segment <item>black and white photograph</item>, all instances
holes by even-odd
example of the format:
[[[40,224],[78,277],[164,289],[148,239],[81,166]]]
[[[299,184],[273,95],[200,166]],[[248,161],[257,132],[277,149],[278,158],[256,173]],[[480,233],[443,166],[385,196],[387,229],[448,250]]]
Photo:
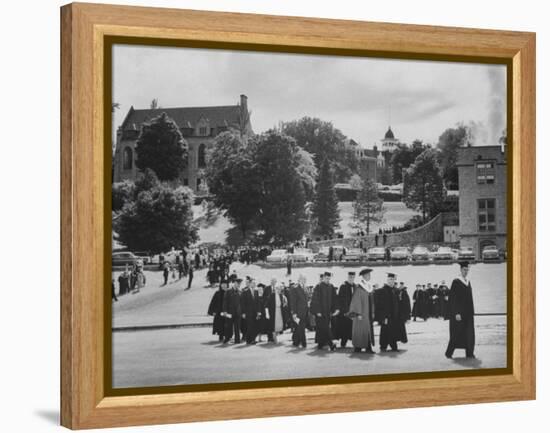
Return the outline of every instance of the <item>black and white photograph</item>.
[[[115,44],[112,49],[112,284],[112,389],[424,373],[507,368],[507,354],[507,243],[507,66],[502,64],[334,55]]]

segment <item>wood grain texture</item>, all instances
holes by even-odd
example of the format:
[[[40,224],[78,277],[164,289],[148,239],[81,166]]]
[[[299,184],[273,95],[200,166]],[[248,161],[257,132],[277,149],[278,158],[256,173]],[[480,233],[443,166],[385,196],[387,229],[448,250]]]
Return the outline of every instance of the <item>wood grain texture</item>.
[[[530,399],[535,397],[535,35],[530,33],[271,16],[86,4],[72,4],[63,7],[61,13],[62,36],[61,93],[61,417],[62,425],[73,429],[320,413]],[[421,55],[467,57],[477,56],[512,61],[512,141],[511,188],[515,197],[511,207],[512,229],[513,304],[511,308],[513,341],[512,373],[508,375],[392,381],[338,385],[324,385],[114,397],[106,397],[103,384],[104,302],[108,302],[103,285],[105,267],[103,249],[104,230],[103,115],[103,45],[105,36],[134,36],[175,40],[243,43],[257,46],[356,50],[399,57]]]

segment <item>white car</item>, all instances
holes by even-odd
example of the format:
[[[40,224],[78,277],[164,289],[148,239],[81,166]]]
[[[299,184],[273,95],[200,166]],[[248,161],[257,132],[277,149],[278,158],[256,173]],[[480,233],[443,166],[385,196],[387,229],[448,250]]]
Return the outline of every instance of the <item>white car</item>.
[[[295,248],[294,251],[290,256],[291,257],[293,261],[300,262],[311,262],[315,259],[315,255],[311,249],[303,248]]]
[[[285,249],[277,249],[272,251],[272,252],[266,259],[267,262],[274,262],[272,263],[282,262],[286,261],[288,256],[288,251]]]
[[[435,252],[433,256],[434,260],[452,260],[455,258],[452,249],[449,247],[439,247],[437,251]]]
[[[346,249],[346,253],[343,257],[343,261],[360,261],[364,259],[365,255],[361,249],[357,248],[348,248],[350,249]]]
[[[408,248],[406,247],[396,247],[391,250],[390,255],[390,259],[393,260],[401,260],[408,261],[410,257],[410,253]]]

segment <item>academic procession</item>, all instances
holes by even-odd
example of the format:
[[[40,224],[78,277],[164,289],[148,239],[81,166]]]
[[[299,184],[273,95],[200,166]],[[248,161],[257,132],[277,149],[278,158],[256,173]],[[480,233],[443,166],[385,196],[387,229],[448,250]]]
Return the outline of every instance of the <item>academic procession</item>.
[[[332,275],[329,271],[321,273],[316,286],[308,286],[305,276],[300,275],[297,281],[284,285],[273,279],[267,285],[256,281],[253,277],[245,276],[244,280],[234,272],[223,277],[208,306],[207,314],[213,317],[212,334],[217,336],[220,344],[225,345],[230,343],[252,345],[260,343],[276,344],[286,330],[290,330],[292,346],[303,349],[307,347],[306,330],[315,331],[316,349],[334,352],[339,348],[345,349],[349,342],[354,352],[375,354],[377,349],[381,352],[399,352],[399,345],[408,343],[407,323],[418,318],[425,320],[431,317],[441,318],[449,321],[449,335],[446,351],[441,355],[451,359],[456,349],[464,349],[466,358],[474,358],[475,334],[472,286],[468,278],[470,263],[462,260],[457,266],[457,273],[449,289],[443,280],[440,284],[417,285],[413,297],[413,305],[404,282],[397,284],[397,275],[392,272],[385,272],[383,284],[372,283],[383,277],[371,268],[364,268],[357,272],[348,272],[347,280],[337,287],[331,281]],[[375,322],[380,328],[376,343],[374,329]]]

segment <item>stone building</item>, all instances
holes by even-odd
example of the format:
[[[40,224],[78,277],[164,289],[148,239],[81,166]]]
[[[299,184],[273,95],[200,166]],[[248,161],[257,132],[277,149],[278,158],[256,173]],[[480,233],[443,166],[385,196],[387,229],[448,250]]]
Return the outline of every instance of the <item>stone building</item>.
[[[485,246],[495,245],[502,250],[506,250],[507,228],[507,159],[505,146],[474,146],[458,148],[458,158],[457,162],[459,181],[459,219],[460,247],[471,247],[478,258],[481,257],[481,252]]]
[[[384,137],[381,141],[381,145],[382,151],[387,151],[391,153],[392,152],[396,149],[399,142],[399,140],[395,137],[390,125]]]
[[[134,181],[139,174],[139,170],[136,166],[136,146],[142,124],[149,121],[163,113],[167,114],[178,126],[188,146],[187,165],[181,175],[182,184],[189,187],[199,196],[206,191],[204,173],[207,163],[207,151],[218,134],[231,128],[242,131],[245,140],[253,134],[246,95],[241,95],[239,103],[234,105],[220,106],[192,107],[163,108],[153,109],[135,109],[131,107],[117,133],[115,152],[113,159],[113,182],[119,182],[127,179]]]

